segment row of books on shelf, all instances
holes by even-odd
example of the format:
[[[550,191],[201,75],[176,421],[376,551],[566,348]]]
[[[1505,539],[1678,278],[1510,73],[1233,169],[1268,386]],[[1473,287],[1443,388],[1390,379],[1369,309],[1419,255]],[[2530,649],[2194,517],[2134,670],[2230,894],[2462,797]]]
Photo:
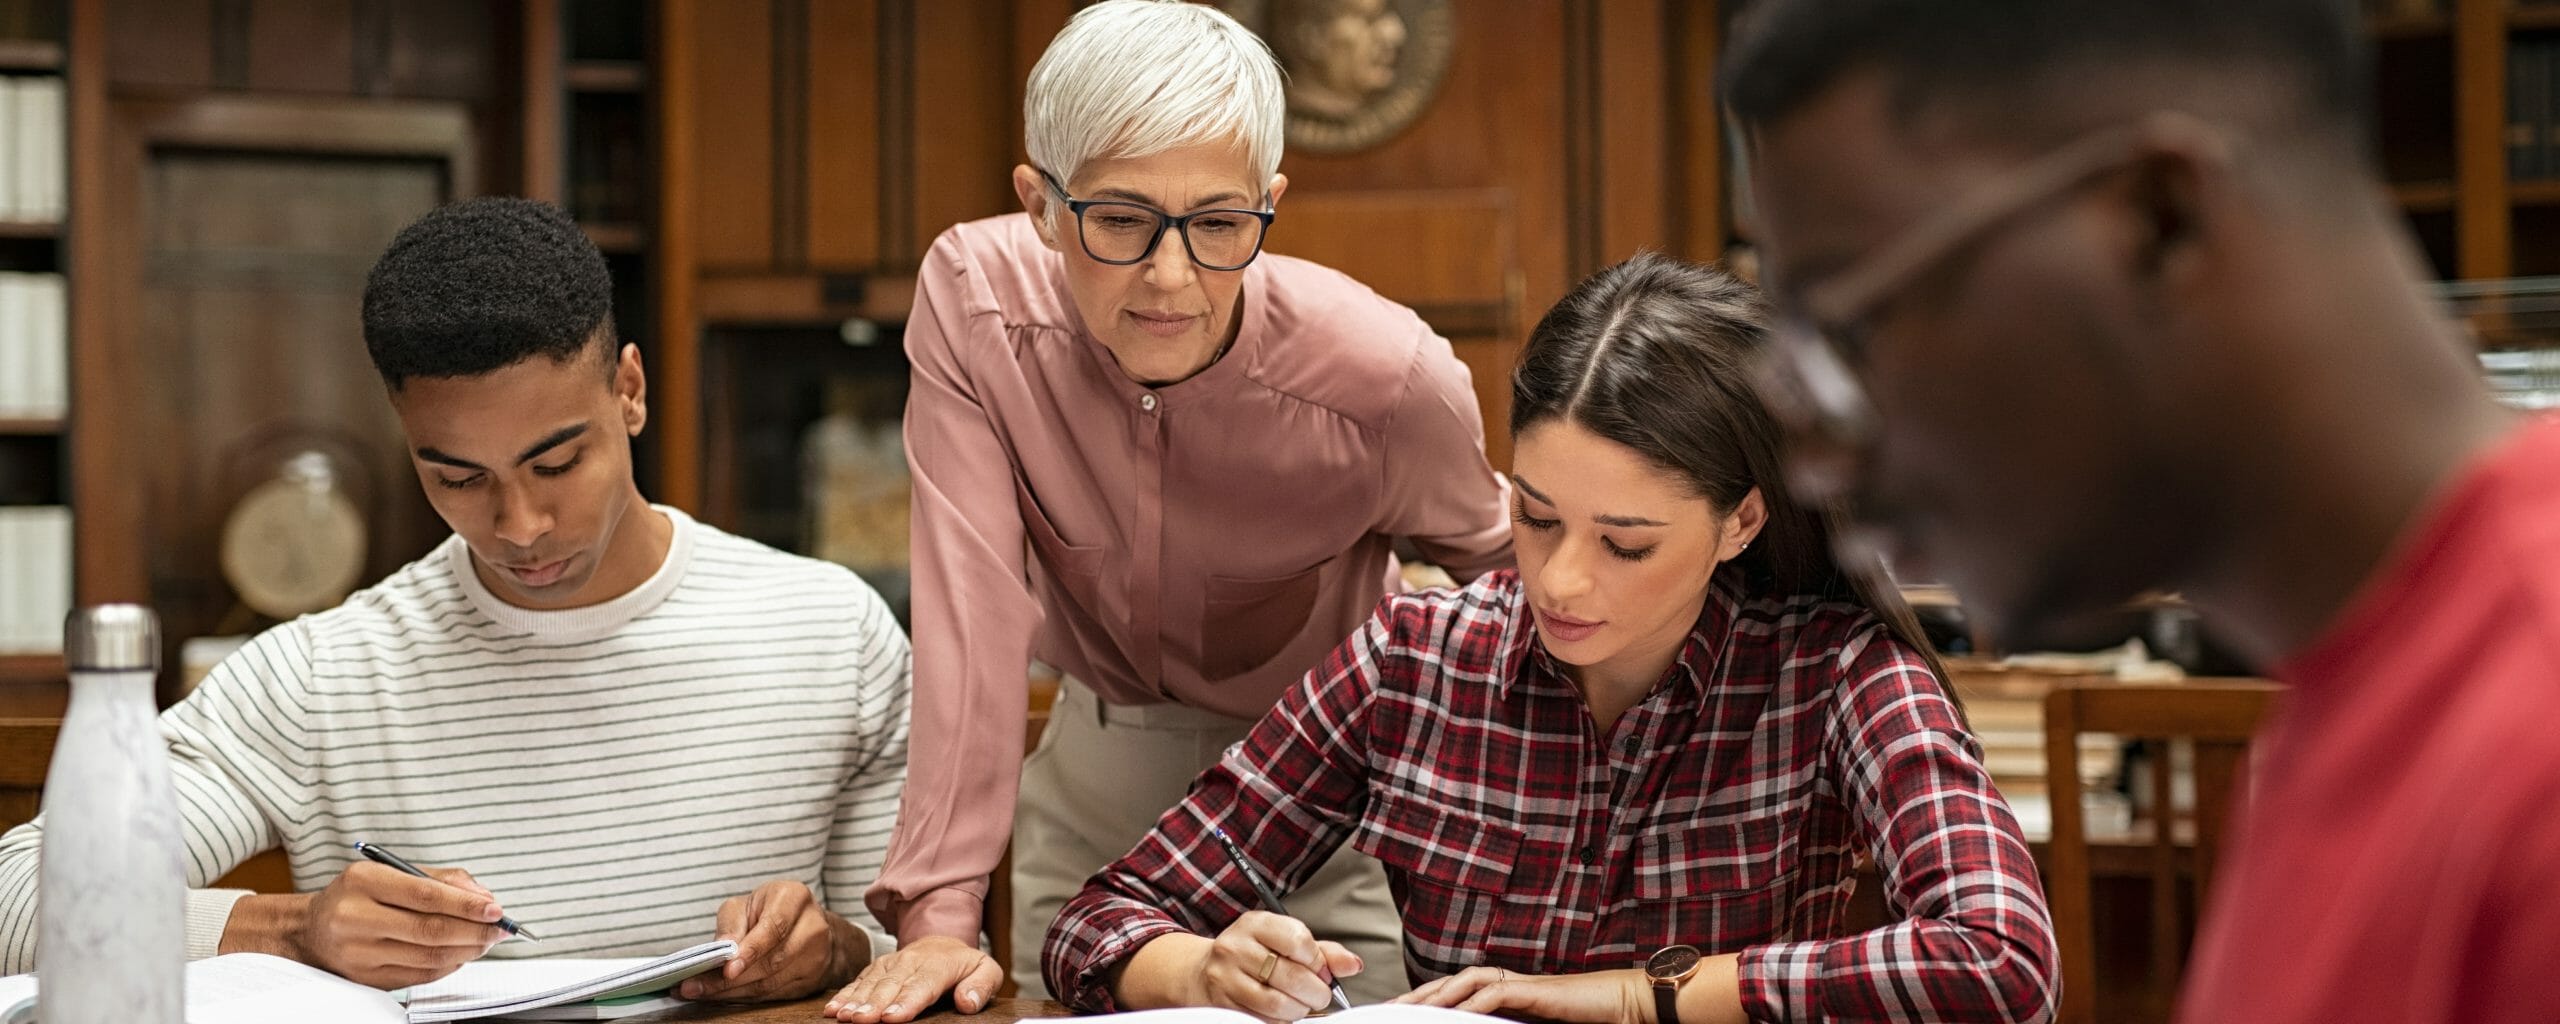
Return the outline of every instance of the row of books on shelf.
[[[2514,180],[2533,180],[2560,177],[2560,38],[2538,36],[2516,39],[2509,48],[2506,137],[2509,175]]]
[[[61,506],[0,506],[0,654],[47,654],[61,651],[63,623],[71,607],[73,592],[73,518],[69,509]]]
[[[62,36],[64,28],[65,5],[56,0],[0,0],[0,39],[55,40]]]
[[[2449,14],[2454,0],[2361,0],[2361,10],[2368,17],[2412,18],[2438,17]],[[2513,0],[2512,6],[2519,8],[2551,7],[2560,6],[2560,0]]]
[[[62,219],[66,201],[65,92],[62,78],[0,75],[0,221],[51,222]]]
[[[2483,351],[2479,356],[2485,378],[2498,400],[2512,407],[2527,410],[2560,409],[2560,348],[2538,348]]]
[[[68,405],[67,299],[64,279],[60,274],[0,272],[0,419],[13,418],[51,419],[64,416]]]

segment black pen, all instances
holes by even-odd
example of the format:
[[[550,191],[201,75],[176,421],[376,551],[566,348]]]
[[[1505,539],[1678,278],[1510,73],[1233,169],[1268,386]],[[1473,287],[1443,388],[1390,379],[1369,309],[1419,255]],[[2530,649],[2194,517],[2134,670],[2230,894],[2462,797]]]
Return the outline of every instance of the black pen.
[[[1244,877],[1256,893],[1267,911],[1284,916],[1289,914],[1278,895],[1256,870],[1237,845],[1221,828],[1212,827],[1212,835],[1230,858],[1235,861]],[[1343,989],[1327,969],[1323,973],[1331,988],[1331,993],[1338,1010],[1347,1011],[1352,1008]]]
[[[365,858],[419,878],[434,880],[432,876],[392,852],[377,845],[360,841],[353,844],[353,848]],[[503,915],[495,924],[512,935],[531,941],[538,941],[538,937]]]

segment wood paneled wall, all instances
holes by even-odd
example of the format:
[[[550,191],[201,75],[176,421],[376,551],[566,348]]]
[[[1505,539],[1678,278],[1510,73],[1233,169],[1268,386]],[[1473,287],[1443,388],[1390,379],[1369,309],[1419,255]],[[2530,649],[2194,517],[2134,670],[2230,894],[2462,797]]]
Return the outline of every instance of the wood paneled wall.
[[[109,91],[117,95],[166,98],[215,93],[454,101],[469,105],[475,116],[480,179],[510,192],[519,184],[512,123],[517,114],[518,4],[509,0],[106,0],[104,35]]]
[[[1422,118],[1382,145],[1346,156],[1291,152],[1281,167],[1292,179],[1270,247],[1333,265],[1423,312],[1473,368],[1496,464],[1507,464],[1507,377],[1513,354],[1539,315],[1580,276],[1648,247],[1696,259],[1715,259],[1728,233],[1716,116],[1708,92],[1718,5],[1677,0],[1467,0],[1452,3],[1456,35],[1445,80]],[[690,80],[682,84],[695,131],[677,148],[692,184],[668,215],[687,219],[701,292],[697,323],[899,315],[917,256],[949,224],[1014,208],[1006,174],[1021,157],[1020,100],[1028,70],[1077,5],[1071,0],[669,0],[693,26]]]
[[[216,539],[230,502],[273,467],[256,463],[269,439],[294,438],[344,444],[370,506],[368,582],[421,553],[445,532],[424,503],[357,335],[356,308],[365,270],[397,227],[445,198],[516,187],[516,5],[488,0],[83,0],[75,5],[72,42],[74,205],[68,236],[76,387],[70,430],[80,601],[141,600],[160,609],[168,642],[244,624],[216,565]]]
[[[1019,145],[1010,74],[1010,5],[999,0],[676,0],[690,4],[699,54],[698,73],[687,87],[697,126],[691,151],[696,178],[694,261],[708,279],[911,269],[932,238],[951,223],[999,211],[1012,201],[1005,175]]]

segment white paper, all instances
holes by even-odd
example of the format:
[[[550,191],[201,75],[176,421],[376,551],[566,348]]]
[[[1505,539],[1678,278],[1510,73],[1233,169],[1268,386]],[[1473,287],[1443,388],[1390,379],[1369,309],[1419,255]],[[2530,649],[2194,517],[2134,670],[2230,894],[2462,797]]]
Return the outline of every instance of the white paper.
[[[61,115],[62,79],[46,77],[26,77],[14,82],[18,144],[15,148],[15,219],[40,222],[60,220],[60,210],[49,193],[62,173],[58,165],[64,153]]]
[[[37,583],[34,577],[36,572],[24,526],[26,518],[21,508],[0,506],[0,652],[21,653],[28,647],[32,596]]]
[[[73,574],[73,523],[70,509],[63,506],[44,506],[28,510],[35,535],[32,556],[35,586],[31,595],[28,646],[37,652],[58,653],[63,649],[63,628],[72,604]]]
[[[22,1021],[31,1021],[37,988],[33,975],[0,977],[0,1024],[18,1024]]]
[[[409,1017],[414,1022],[458,1020],[562,1003],[589,1000],[641,986],[662,987],[729,960],[735,953],[735,943],[723,940],[702,944],[655,959],[543,959],[475,961],[443,979],[408,991]]]
[[[67,146],[66,141],[66,87],[62,77],[34,79],[39,97],[35,105],[38,122],[37,137],[33,140],[39,152],[33,190],[38,220],[63,221],[66,211]]]
[[[190,963],[187,968],[187,1024],[268,1024],[279,1021],[328,1021],[334,1024],[408,1024],[399,1002],[386,993],[291,960],[256,954],[233,954]]]
[[[14,143],[8,155],[13,164],[13,196],[10,202],[16,220],[41,221],[46,219],[38,205],[36,191],[40,186],[37,179],[43,157],[38,108],[43,100],[39,79],[23,77],[14,80],[11,95],[14,108],[15,134]]]
[[[33,309],[25,274],[0,271],[0,417],[19,417],[29,415],[35,398],[37,366],[33,336]],[[0,165],[12,162],[0,158]]]
[[[28,144],[19,122],[16,96],[17,78],[0,74],[0,221],[25,220],[18,209],[17,170],[18,161],[15,156]]]
[[[291,960],[259,954],[231,954],[186,964],[186,1024],[274,1024],[281,1021],[329,1022],[333,1024],[408,1024],[403,1009],[389,994]],[[35,975],[0,976],[0,1021],[12,1020],[10,1009],[39,993]]]
[[[33,274],[21,279],[28,345],[26,385],[28,414],[38,418],[60,418],[66,414],[68,405],[68,378],[67,295],[65,278],[59,274]]]

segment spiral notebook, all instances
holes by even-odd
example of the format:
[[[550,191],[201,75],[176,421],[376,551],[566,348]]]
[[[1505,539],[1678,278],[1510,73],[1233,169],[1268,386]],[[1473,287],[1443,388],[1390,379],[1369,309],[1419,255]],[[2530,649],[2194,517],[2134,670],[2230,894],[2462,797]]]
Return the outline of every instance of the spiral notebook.
[[[675,1005],[677,1001],[663,994],[684,980],[724,965],[737,953],[734,941],[716,940],[653,959],[540,959],[475,961],[442,980],[406,990],[407,1020],[412,1024],[494,1017],[587,1020],[627,1016]]]

